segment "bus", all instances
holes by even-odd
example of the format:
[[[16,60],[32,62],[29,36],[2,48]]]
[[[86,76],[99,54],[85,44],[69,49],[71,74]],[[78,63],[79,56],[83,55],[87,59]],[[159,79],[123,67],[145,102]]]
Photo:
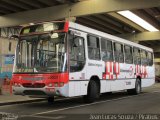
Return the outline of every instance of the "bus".
[[[93,29],[79,24],[67,21],[53,21],[51,22],[46,22],[28,26],[22,28],[20,34],[17,36],[13,36],[18,38],[18,42],[15,54],[13,73],[12,79],[13,85],[13,90],[14,94],[19,95],[26,95],[32,97],[45,97],[49,102],[53,102],[55,96],[71,97],[78,96],[83,96],[85,102],[94,102],[100,95],[102,93],[125,90],[130,94],[139,94],[142,90],[143,87],[147,87],[153,85],[155,82],[155,68],[153,62],[154,57],[152,49],[130,41]]]

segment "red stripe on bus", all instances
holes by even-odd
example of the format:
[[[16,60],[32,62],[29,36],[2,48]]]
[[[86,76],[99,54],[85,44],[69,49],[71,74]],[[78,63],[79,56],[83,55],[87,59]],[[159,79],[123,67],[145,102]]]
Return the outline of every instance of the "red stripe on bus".
[[[35,82],[49,84],[47,83],[58,82],[68,83],[69,79],[69,74],[67,73],[55,73],[51,74],[51,73],[49,74],[13,74],[12,78],[12,82],[17,82],[21,84],[26,83],[30,83]]]
[[[112,62],[110,62],[110,73],[112,73],[113,69],[112,71],[113,65],[112,67]]]

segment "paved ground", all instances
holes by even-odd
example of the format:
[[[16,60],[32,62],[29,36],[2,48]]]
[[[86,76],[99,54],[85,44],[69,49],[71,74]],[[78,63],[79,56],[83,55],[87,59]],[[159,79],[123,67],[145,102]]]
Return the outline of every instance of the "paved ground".
[[[144,119],[150,120],[154,118],[156,120],[160,119],[160,89],[160,84],[156,84],[150,88],[144,89],[143,94],[131,96],[128,95],[124,92],[115,93],[111,95],[102,95],[100,99],[93,103],[89,104],[84,104],[82,99],[81,97],[68,99],[69,98],[60,98],[56,99],[55,103],[51,105],[52,104],[49,104],[45,101],[29,103],[22,104],[18,104],[2,106],[0,108],[0,118],[8,115],[10,117],[16,117],[20,120],[52,120],[56,119],[61,120],[71,120],[69,119],[75,120],[79,119],[80,120],[99,119],[97,118],[105,119],[109,120],[114,118],[115,120],[122,119],[122,120],[127,118],[127,120],[130,118],[131,119]],[[153,115],[155,114],[159,114],[159,115]],[[136,114],[133,116],[131,115]],[[126,115],[123,114],[128,114]]]
[[[43,101],[44,99],[35,98],[31,98],[27,96],[24,96],[14,95],[7,92],[2,92],[4,93],[0,95],[0,106],[4,105],[17,104],[25,103],[37,101]]]

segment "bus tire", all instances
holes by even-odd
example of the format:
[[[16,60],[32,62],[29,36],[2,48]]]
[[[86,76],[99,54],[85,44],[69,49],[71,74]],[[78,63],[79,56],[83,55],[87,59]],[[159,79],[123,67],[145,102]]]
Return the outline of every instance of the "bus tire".
[[[136,95],[141,93],[142,88],[141,87],[141,82],[139,78],[138,77],[135,84],[135,88],[133,89],[129,89],[127,90],[128,94]]]
[[[53,104],[54,102],[54,97],[49,97],[47,98],[48,104]]]
[[[91,80],[88,87],[87,95],[84,96],[83,99],[84,97],[84,102],[87,103],[91,103],[95,101],[99,96],[100,95],[99,91],[99,87],[97,83],[93,80]]]

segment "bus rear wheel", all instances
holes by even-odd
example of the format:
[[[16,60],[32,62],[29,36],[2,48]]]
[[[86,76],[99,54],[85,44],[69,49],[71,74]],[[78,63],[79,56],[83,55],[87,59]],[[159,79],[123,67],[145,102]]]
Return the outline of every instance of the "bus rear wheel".
[[[135,84],[135,88],[133,89],[129,89],[127,90],[128,94],[132,94],[135,95],[140,94],[142,89],[141,86],[141,82],[139,78],[138,77]]]
[[[90,103],[94,102],[97,98],[99,98],[100,93],[98,84],[93,80],[91,80],[88,87],[87,96],[86,94],[83,98],[85,103]]]

